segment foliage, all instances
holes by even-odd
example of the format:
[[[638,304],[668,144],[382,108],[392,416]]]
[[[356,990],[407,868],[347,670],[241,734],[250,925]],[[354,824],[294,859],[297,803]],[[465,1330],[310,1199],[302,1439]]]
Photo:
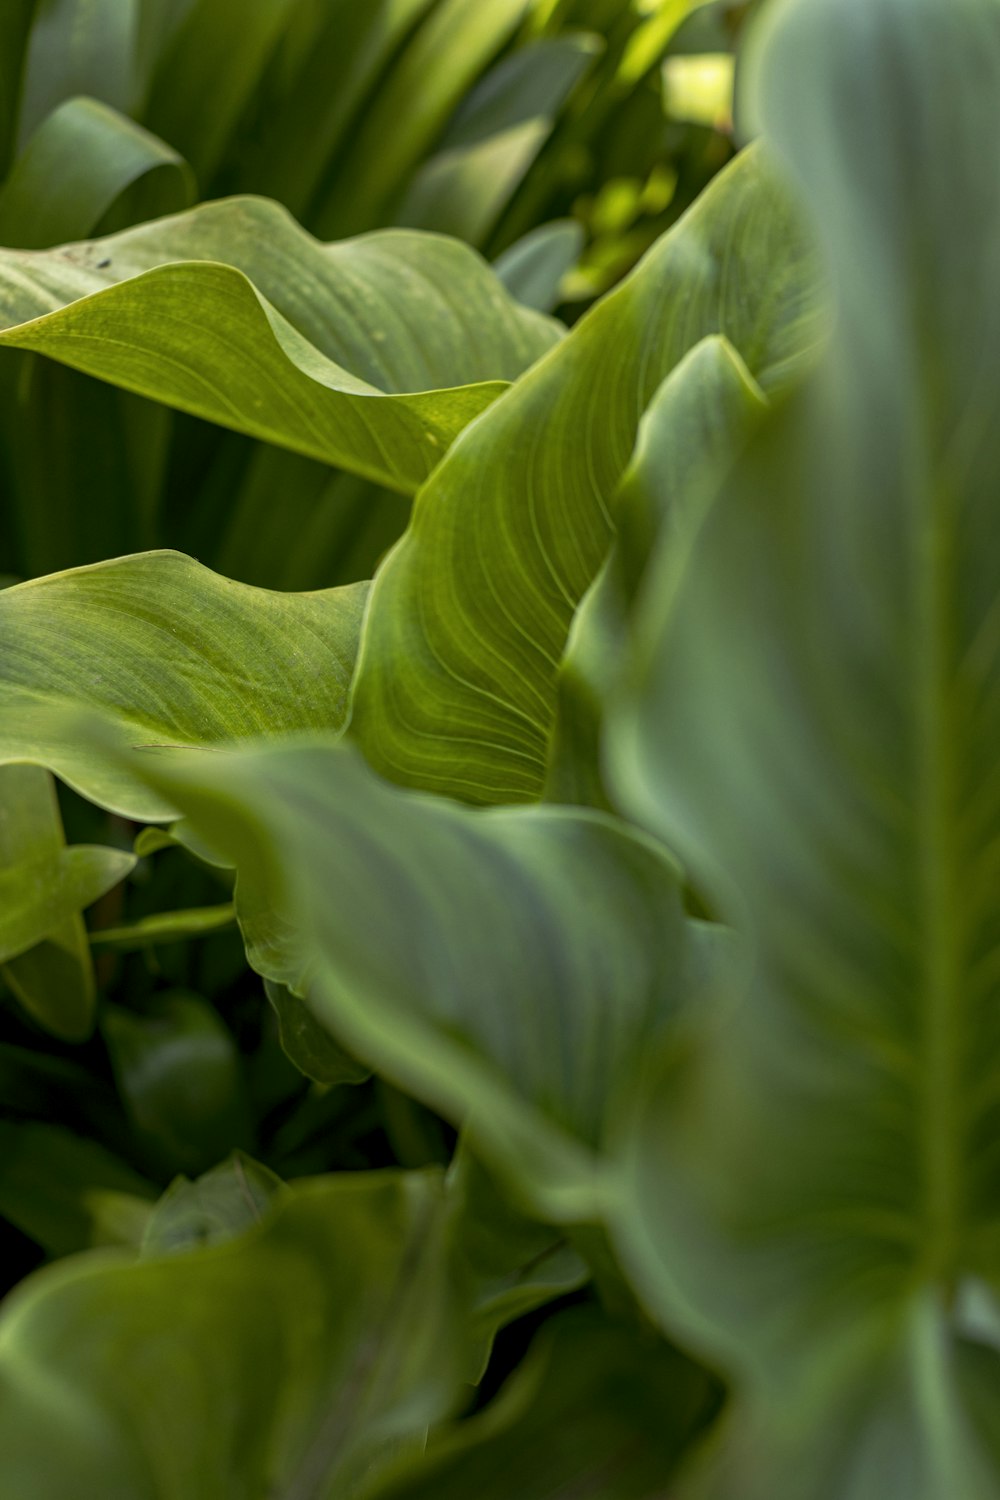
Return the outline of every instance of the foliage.
[[[998,708],[993,296],[1000,202],[983,157],[1000,76],[997,0],[764,0],[741,31],[736,88],[746,146],[708,183],[721,131],[664,120],[662,98],[696,115],[705,53],[721,57],[746,8],[681,4],[249,3],[237,28],[220,0],[105,7],[100,55],[74,4],[59,0],[7,11],[0,66],[24,81],[6,141],[0,272],[10,575],[35,575],[0,591],[0,1203],[14,1286],[0,1311],[0,1473],[11,1494],[109,1500],[602,1496],[602,1500],[1000,1498],[1000,1201],[994,713]],[[41,540],[67,501],[95,512],[94,557],[51,558]],[[233,195],[129,227],[154,189]],[[91,219],[66,246],[44,243],[91,185]],[[667,164],[677,181],[657,213],[633,210]],[[346,539],[392,505],[378,548]],[[573,204],[592,235],[583,255],[563,216]],[[617,283],[653,225],[666,231]],[[614,189],[623,160],[646,186]],[[606,292],[574,320],[582,287]]]

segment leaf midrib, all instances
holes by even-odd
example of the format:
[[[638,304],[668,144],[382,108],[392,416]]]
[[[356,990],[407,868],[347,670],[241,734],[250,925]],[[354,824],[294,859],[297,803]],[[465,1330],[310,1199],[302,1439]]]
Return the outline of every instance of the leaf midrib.
[[[917,605],[916,653],[917,751],[916,782],[917,800],[920,1071],[918,1089],[920,1166],[923,1180],[921,1272],[950,1293],[957,1278],[962,1210],[960,1101],[961,1079],[961,1005],[964,946],[959,908],[958,785],[955,728],[951,714],[950,664],[953,660],[955,513],[954,496],[933,464],[925,465],[929,480],[921,488],[915,546]]]

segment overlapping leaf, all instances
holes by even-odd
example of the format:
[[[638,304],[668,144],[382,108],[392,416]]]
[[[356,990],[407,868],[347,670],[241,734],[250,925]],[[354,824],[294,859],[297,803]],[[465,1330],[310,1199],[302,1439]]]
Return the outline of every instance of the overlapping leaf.
[[[550,134],[558,110],[583,76],[602,44],[599,37],[579,33],[540,41],[512,52],[487,74],[463,102],[434,154],[414,176],[398,208],[398,223],[450,233],[474,244],[482,244]]]
[[[448,1411],[459,1388],[462,1338],[444,1247],[445,1198],[439,1176],[391,1173],[319,1179],[286,1190],[268,1222],[237,1239],[133,1263],[112,1253],[66,1262],[39,1274],[6,1304],[0,1327],[0,1435],[4,1480],[12,1493],[40,1500],[64,1500],[68,1475],[79,1500],[213,1500],[274,1494],[285,1500],[333,1500],[356,1495],[375,1467]]]
[[[557,339],[559,326],[516,304],[478,256],[458,243],[413,232],[392,232],[322,247],[267,200],[234,199],[94,241],[45,252],[0,252],[0,345],[32,350],[156,400],[370,477],[407,493],[422,482],[460,430]]]
[[[135,865],[134,856],[116,849],[91,846],[66,847],[54,784],[44,769],[25,765],[0,766],[0,977],[34,1019],[47,1029],[65,1040],[80,1040],[92,1030],[95,995],[94,976],[81,912],[120,882]]]
[[[474,1145],[545,1215],[557,1220],[594,1216],[599,1199],[597,1154],[631,1087],[640,1055],[692,997],[692,956],[674,868],[658,848],[598,815],[549,808],[480,812],[408,793],[379,781],[348,746],[268,748],[147,763],[146,773],[188,815],[195,830],[238,867],[237,903],[252,963],[265,975],[304,991],[315,1014],[353,1054],[465,1126]]]
[[[467,431],[418,496],[409,530],[379,573],[361,655],[351,727],[372,765],[394,780],[479,802],[523,801],[540,794],[556,693],[556,674],[575,608],[601,565],[612,535],[611,501],[633,445],[640,416],[665,375],[706,335],[723,331],[765,391],[783,386],[815,336],[813,255],[795,213],[756,153],[746,153],[716,181],[691,213],[657,245],[630,279],[577,326],[568,338]]]
[[[118,744],[134,756],[144,747],[164,744],[209,747],[244,738],[313,729],[336,731],[342,726],[367,584],[303,595],[274,594],[226,581],[178,553],[150,553],[40,579],[0,592],[0,762],[23,761],[43,764],[94,801],[128,816],[153,821],[169,817],[172,809],[111,756],[80,739],[66,709],[88,710],[103,717]]]
[[[194,182],[186,163],[176,151],[123,115],[94,99],[75,97],[64,102],[45,118],[26,146],[0,191],[0,245],[39,249],[91,234],[123,193],[155,175],[155,191],[135,207],[145,209],[144,218],[189,206],[194,194]]]
[[[642,621],[633,698],[610,737],[615,790],[636,816],[671,840],[715,897],[743,920],[757,947],[754,980],[744,1003],[690,1055],[653,1068],[625,1152],[619,1240],[650,1301],[671,1324],[740,1375],[744,1394],[698,1496],[873,1500],[890,1489],[918,1500],[994,1500],[1000,1493],[1000,1219],[996,864],[1000,840],[995,734],[1000,723],[997,385],[1000,309],[992,272],[1000,249],[1000,188],[981,150],[1000,83],[1000,6],[975,0],[786,0],[765,14],[751,85],[770,141],[788,163],[820,227],[839,295],[837,341],[806,390],[767,424],[692,543],[686,565],[664,564]]]

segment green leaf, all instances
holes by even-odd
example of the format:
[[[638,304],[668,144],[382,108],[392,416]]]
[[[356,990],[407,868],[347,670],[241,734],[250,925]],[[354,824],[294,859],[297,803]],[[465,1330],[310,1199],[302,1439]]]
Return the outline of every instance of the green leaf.
[[[315,1017],[304,1000],[286,985],[265,980],[265,988],[268,999],[277,1017],[281,1046],[287,1056],[306,1077],[325,1086],[362,1083],[371,1076],[371,1069],[361,1063],[339,1044],[324,1025]]]
[[[81,912],[122,880],[135,864],[135,858],[118,850],[92,847],[67,850],[54,784],[45,770],[23,765],[0,766],[0,976],[36,1021],[64,1040],[79,1041],[88,1035],[93,1025],[94,977]]]
[[[155,1193],[154,1186],[100,1144],[56,1125],[4,1121],[0,1123],[0,1213],[38,1243],[50,1257],[57,1258],[97,1245],[139,1245],[145,1231]]]
[[[436,152],[412,178],[395,217],[400,224],[452,234],[477,245],[484,242],[549,135],[560,106],[585,73],[602,44],[598,37],[579,34],[539,41],[513,51],[490,71],[464,100]]]
[[[377,780],[351,748],[317,745],[160,760],[145,773],[183,808],[195,831],[227,855],[238,871],[236,900],[251,962],[264,976],[296,987],[342,1045],[405,1090],[465,1126],[472,1146],[544,1217],[564,1221],[595,1214],[598,1195],[597,1153],[631,1090],[633,1073],[649,1041],[671,1024],[689,990],[688,941],[674,868],[659,848],[599,815],[550,808],[481,812],[407,793]]]
[[[463,1279],[469,1297],[469,1331],[474,1344],[469,1377],[478,1382],[485,1370],[497,1331],[504,1325],[584,1285],[589,1278],[588,1267],[563,1231],[524,1215],[469,1149],[466,1140],[461,1137],[447,1178],[452,1210],[452,1247],[457,1275]]]
[[[39,356],[16,351],[0,354],[0,459],[5,477],[2,544],[22,579],[153,547],[161,529],[158,516],[167,445],[174,414],[167,408],[94,380]],[[79,462],[85,450],[88,463]]]
[[[661,1500],[681,1453],[712,1408],[709,1378],[678,1352],[630,1326],[616,1324],[595,1307],[565,1311],[549,1321],[498,1397],[480,1414],[430,1439],[426,1453],[375,1488],[371,1500],[512,1500],[562,1500],[579,1495],[601,1500]]]
[[[558,338],[558,325],[516,304],[477,254],[456,242],[414,232],[392,231],[337,245],[321,246],[274,203],[248,197],[200,207],[172,218],[55,251],[0,251],[0,345],[33,350],[141,395],[410,492],[425,479],[459,431]]]
[[[301,4],[290,16],[282,40],[263,79],[256,109],[245,123],[238,151],[229,165],[238,191],[255,191],[278,197],[299,217],[314,223],[314,211],[327,195],[335,201],[338,167],[350,170],[351,131],[377,101],[385,70],[401,57],[419,23],[441,0],[372,0],[361,6],[354,0],[313,0],[313,4]],[[398,117],[387,125],[393,135],[399,134]],[[366,220],[352,228],[368,229],[373,226]]]
[[[835,344],[806,389],[767,422],[689,546],[652,579],[630,698],[609,738],[615,791],[633,814],[672,842],[709,894],[744,927],[755,956],[750,989],[687,1052],[652,1065],[623,1145],[619,1243],[648,1300],[668,1326],[735,1375],[739,1400],[700,1496],[873,1500],[890,1490],[921,1500],[1000,1496],[995,1394],[1000,1389],[997,914],[1000,534],[995,524],[1000,435],[995,420],[1000,314],[992,273],[1000,249],[1000,190],[982,152],[1000,85],[1000,7],[971,0],[788,0],[763,12],[744,87],[817,222],[838,294]]]
[[[529,0],[493,0],[486,6],[479,0],[438,0],[375,90],[354,134],[342,166],[317,213],[318,234],[333,239],[394,220],[397,201],[419,162],[442,132],[449,119],[483,69],[509,39],[529,5]]]
[[[17,128],[17,110],[24,57],[37,0],[9,0],[0,10],[0,178],[4,177],[8,171]]]
[[[157,1203],[150,1216],[142,1242],[142,1256],[147,1259],[229,1241],[262,1222],[284,1187],[280,1179],[267,1168],[236,1150],[228,1159],[192,1181],[183,1176],[176,1178]]]
[[[641,632],[642,611],[657,608],[657,590],[646,586],[648,577],[657,578],[656,554],[668,554],[682,547],[684,534],[699,519],[702,505],[736,461],[769,405],[731,345],[714,335],[700,342],[665,379],[642,419],[635,450],[615,500],[620,530],[604,567],[586,595],[575,618],[559,674],[557,711],[550,747],[545,796],[552,801],[611,807],[601,763],[601,732],[622,681],[632,635]]]
[[[101,716],[117,744],[133,758],[164,744],[206,748],[249,737],[321,727],[335,733],[342,724],[367,584],[303,595],[275,594],[230,582],[180,554],[163,552],[127,558],[33,581],[0,592],[0,631],[5,645],[0,667],[0,761],[34,761],[45,765],[87,797],[126,816],[151,821],[169,818],[175,811],[120,762],[82,738],[66,709],[90,709]]]
[[[19,248],[43,248],[91,234],[122,193],[153,172],[158,174],[156,210],[162,213],[187,207],[194,196],[194,183],[185,161],[175,150],[116,111],[93,99],[75,98],[62,103],[39,126],[5,182],[0,197],[0,245]]]
[[[280,36],[301,0],[239,0],[238,6],[216,0],[197,0],[186,7],[179,24],[174,27],[159,55],[143,114],[151,129],[177,146],[191,164],[203,189],[207,187]]]
[[[161,944],[195,939],[214,933],[231,925],[235,920],[235,910],[231,903],[223,903],[215,906],[156,913],[121,926],[104,928],[90,933],[89,940],[92,947],[112,949],[118,952],[136,952]]]
[[[236,1240],[131,1264],[111,1253],[61,1263],[30,1278],[5,1304],[0,1326],[0,1472],[6,1492],[39,1500],[65,1500],[67,1493],[110,1500],[203,1500],[270,1495],[286,1500],[351,1500],[362,1493],[385,1457],[406,1444],[421,1445],[423,1430],[450,1407],[458,1388],[462,1327],[443,1252],[444,1196],[439,1175],[380,1173],[316,1179],[288,1189],[265,1224]]]
[[[558,303],[561,280],[577,262],[583,247],[584,235],[582,227],[576,220],[554,220],[529,232],[500,255],[494,263],[494,270],[514,297],[524,305],[542,312],[551,312]]]
[[[156,995],[140,1013],[109,1005],[103,1009],[101,1025],[122,1097],[134,1124],[138,1139],[160,1171],[202,1173],[236,1148],[250,1145],[252,1129],[240,1056],[231,1034],[211,1005],[197,997],[179,991]]]
[[[65,100],[85,94],[126,113],[135,102],[137,29],[142,0],[38,0],[27,45],[21,91],[18,137],[19,152],[46,116]]]
[[[764,390],[780,388],[798,367],[815,329],[815,260],[791,206],[755,153],[749,153],[722,174],[685,219],[656,245],[632,277],[581,321],[567,338],[466,432],[417,497],[409,530],[379,572],[359,662],[351,730],[375,768],[396,781],[479,802],[532,800],[540,795],[555,705],[557,671],[574,611],[602,563],[612,537],[612,499],[633,445],[639,418],[665,375],[708,333],[726,333]]]

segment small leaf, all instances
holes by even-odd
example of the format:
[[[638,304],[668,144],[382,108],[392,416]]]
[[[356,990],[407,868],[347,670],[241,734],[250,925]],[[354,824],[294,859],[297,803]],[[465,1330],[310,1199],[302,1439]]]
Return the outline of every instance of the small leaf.
[[[288,1057],[305,1076],[322,1085],[359,1084],[371,1076],[371,1069],[358,1061],[342,1047],[316,1017],[305,1001],[293,992],[287,985],[265,980],[265,988],[268,999],[277,1016],[281,1046]]]
[[[120,1091],[140,1137],[157,1168],[173,1172],[202,1172],[239,1146],[249,1145],[252,1129],[239,1056],[232,1037],[213,1008],[197,997],[179,991],[156,996],[141,1014],[116,1006],[105,1006],[101,1023]]]
[[[574,220],[555,220],[529,232],[500,255],[494,263],[494,269],[514,297],[524,305],[542,312],[552,312],[559,300],[560,282],[578,261],[584,242],[584,233],[581,225]]]
[[[135,69],[139,0],[46,0],[36,7],[25,54],[20,95],[18,153],[45,118],[64,101],[84,94],[125,113],[135,104],[136,76]]]
[[[689,213],[656,244],[633,274],[576,325],[569,335],[463,434],[417,496],[408,530],[377,573],[359,659],[350,731],[375,769],[392,780],[476,803],[530,801],[540,797],[555,707],[558,668],[576,608],[602,565],[613,537],[613,500],[635,440],[639,419],[664,378],[703,337],[723,332],[764,390],[782,389],[803,364],[819,332],[816,255],[795,207],[757,152],[747,152],[720,175]]]
[[[226,1242],[237,1237],[263,1221],[284,1186],[275,1173],[237,1150],[226,1160],[194,1180],[178,1176],[158,1201],[149,1217],[141,1248],[145,1259]]]
[[[474,244],[483,244],[550,134],[559,108],[586,72],[602,43],[598,37],[580,33],[530,43],[513,51],[485,75],[465,99],[434,154],[414,174],[395,215],[397,223],[454,235]]]

